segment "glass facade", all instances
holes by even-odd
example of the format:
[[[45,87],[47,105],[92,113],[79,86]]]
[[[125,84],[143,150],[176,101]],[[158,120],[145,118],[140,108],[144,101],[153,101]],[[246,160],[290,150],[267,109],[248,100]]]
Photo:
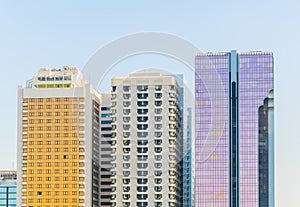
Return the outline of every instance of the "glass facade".
[[[242,53],[240,56],[239,72],[240,76],[239,84],[240,90],[239,96],[240,102],[240,120],[239,122],[240,126],[239,130],[240,142],[240,197],[240,206],[258,206],[258,138],[258,108],[262,105],[264,100],[268,95],[269,91],[273,88],[273,57],[272,53]]]
[[[264,98],[268,96],[268,92],[273,88],[273,53],[262,52],[237,53],[234,51],[230,53],[209,53],[196,56],[195,102],[196,120],[195,161],[196,181],[195,179],[196,206],[258,206],[258,125],[258,109],[263,103]]]
[[[4,186],[0,186],[0,207],[16,207],[16,186],[8,186],[2,185]]]
[[[269,136],[268,133],[268,98],[266,98],[263,105],[259,107],[259,206],[266,207],[270,206],[269,205],[269,199],[268,201],[269,195],[268,197],[269,192],[268,187],[269,169],[268,162],[269,164],[268,154],[269,150],[267,149],[269,148],[268,141]]]
[[[195,115],[195,173],[195,206],[226,206],[228,202],[228,118],[228,104],[229,58],[229,54],[225,53],[217,55],[197,56],[196,59],[195,102],[196,106]]]

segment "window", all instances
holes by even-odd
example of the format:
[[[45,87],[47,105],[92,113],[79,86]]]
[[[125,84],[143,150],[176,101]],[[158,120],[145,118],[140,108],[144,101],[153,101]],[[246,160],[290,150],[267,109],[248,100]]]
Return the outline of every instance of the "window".
[[[130,86],[123,86],[123,91],[125,92],[129,92],[130,90]]]
[[[148,187],[144,186],[140,187],[142,186],[138,186],[137,189],[138,192],[146,192],[148,189]]]
[[[129,192],[130,191],[130,187],[129,186],[125,186],[124,188],[123,186],[123,191],[125,192]],[[101,191],[102,191],[102,190],[101,189]]]
[[[174,85],[170,85],[169,88],[172,92],[173,91],[175,90],[175,86]]]
[[[140,169],[144,169],[148,168],[148,163],[137,163],[137,168]]]
[[[155,186],[154,188],[155,192],[161,192],[162,188],[161,186]]]
[[[128,123],[130,121],[130,117],[123,117],[123,121],[126,123]]]
[[[130,159],[130,155],[123,155],[123,160],[125,161],[129,161]]]
[[[138,142],[137,142],[140,147],[141,145],[144,146],[148,144],[148,140],[138,140]]]
[[[138,93],[137,96],[138,99],[147,99],[148,98],[148,94],[146,93]]]
[[[148,90],[148,86],[146,85],[138,85],[137,87],[137,91],[147,91]]]
[[[137,110],[138,114],[142,115],[140,114],[147,114],[148,113],[148,109],[139,109]]]
[[[160,199],[162,198],[162,195],[160,194],[155,194],[155,199],[159,200]]]
[[[123,98],[126,100],[130,99],[131,95],[129,94],[123,94]]]
[[[155,147],[155,153],[161,153],[162,152],[162,148],[160,147]]]
[[[138,161],[147,161],[148,159],[148,155],[138,155]]]
[[[130,140],[124,140],[123,143],[124,146],[129,146],[130,144]]]
[[[110,120],[103,120],[102,119],[101,124],[111,124],[112,121]],[[129,116],[128,118],[130,118]]]
[[[123,171],[123,176],[125,177],[129,177],[130,173],[130,171]]]
[[[124,115],[129,115],[130,113],[130,109],[124,109],[123,112]]]
[[[130,148],[123,148],[123,153],[128,154],[129,154],[130,150]]]
[[[162,144],[162,140],[160,139],[155,139],[155,145],[161,145]]]
[[[148,128],[148,124],[138,124],[137,127],[139,130],[147,130]]]
[[[146,200],[148,198],[148,194],[137,194],[137,199],[142,200]]]
[[[130,183],[130,179],[126,178],[127,179],[123,179],[123,184],[129,184]]]
[[[137,171],[137,175],[140,176],[148,176],[148,171]]]
[[[123,132],[123,136],[124,138],[128,138],[130,136],[130,132]]]
[[[162,93],[155,93],[155,98],[159,99],[162,98]]]
[[[162,85],[156,85],[155,87],[155,91],[161,91],[162,89]]]
[[[148,152],[148,148],[146,147],[138,147],[137,149],[138,153],[147,153]]]
[[[156,169],[160,169],[162,167],[162,163],[155,163],[154,165]]]
[[[156,122],[160,122],[162,119],[162,117],[160,116],[155,116],[155,120]]]
[[[148,101],[138,101],[137,104],[139,107],[144,107],[148,106]]]
[[[129,130],[130,129],[130,125],[129,124],[125,124],[124,126],[123,124],[123,129],[125,130]]]
[[[137,117],[137,121],[140,122],[147,122],[148,121],[148,117],[147,116],[145,117]]]
[[[142,179],[137,179],[137,183],[140,184],[147,184],[148,183],[148,179],[144,179],[146,178]]]
[[[162,137],[162,132],[155,132],[155,137],[159,138]]]
[[[155,124],[155,129],[159,130],[163,127],[162,126],[161,124]]]
[[[138,139],[139,138],[146,138],[148,136],[148,132],[137,132]]]
[[[129,107],[130,106],[130,102],[128,101],[124,101],[123,104],[124,107]]]

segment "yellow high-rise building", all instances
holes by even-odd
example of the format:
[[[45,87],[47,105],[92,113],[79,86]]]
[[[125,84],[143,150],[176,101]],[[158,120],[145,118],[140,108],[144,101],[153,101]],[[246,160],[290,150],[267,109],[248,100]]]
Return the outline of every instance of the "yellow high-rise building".
[[[18,165],[17,206],[38,207],[75,207],[82,206],[95,207],[99,205],[99,116],[101,97],[90,85],[85,83],[78,69],[65,67],[62,69],[40,69],[37,75],[27,82],[26,88],[19,86],[18,93]]]

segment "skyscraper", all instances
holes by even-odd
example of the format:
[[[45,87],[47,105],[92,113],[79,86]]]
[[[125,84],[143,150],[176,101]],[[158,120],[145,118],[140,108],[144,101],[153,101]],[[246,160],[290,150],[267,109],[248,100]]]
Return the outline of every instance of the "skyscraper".
[[[20,86],[18,90],[18,155],[17,159],[18,163],[18,180],[17,195],[18,207],[24,206],[31,207],[48,207],[52,206],[57,207],[99,206],[99,116],[101,97],[90,85],[85,83],[78,69],[65,67],[64,69],[40,69],[37,75],[27,82],[26,89]]]
[[[186,126],[184,134],[185,134],[184,146],[183,155],[183,206],[193,207],[193,188],[192,167],[193,167],[192,162],[192,108],[188,106],[187,111]]]
[[[181,172],[180,171],[181,177],[180,181],[181,185],[181,196],[180,194],[181,199],[180,203],[184,206],[187,206],[189,201],[190,195],[188,189],[189,189],[188,182],[183,182],[188,180],[190,175],[188,172],[190,172],[184,167],[190,164],[186,154],[187,148],[187,143],[188,141],[184,131],[185,130],[184,125],[184,115],[185,117],[184,108],[184,87],[183,74],[175,74],[174,76],[180,89],[180,97],[179,95],[180,103],[179,105],[180,109],[180,113],[179,111],[180,116],[178,121],[180,122],[179,132],[179,136],[182,137],[180,145],[181,145],[182,158],[180,162],[180,166]]]
[[[273,54],[270,52],[255,52],[237,53],[235,50],[230,52],[212,53],[201,54],[196,57],[195,100],[195,110],[196,114],[195,121],[195,171],[196,175],[195,186],[195,191],[196,195],[195,202],[196,206],[223,206],[238,207],[259,206],[259,158],[258,153],[259,125],[258,120],[259,112],[259,108],[263,103],[265,99],[273,88]]]
[[[111,164],[112,159],[111,152],[112,154],[111,143],[111,137],[112,133],[111,122],[111,109],[110,111],[111,103],[111,94],[101,94],[101,98],[100,119],[100,151],[99,149],[100,155],[100,206],[103,207],[110,207],[111,205],[110,198],[111,200],[111,169],[112,165]]]
[[[181,161],[182,159],[180,129],[180,88],[174,76],[163,76],[159,73],[155,72],[138,72],[132,74],[128,77],[112,79],[112,147],[113,151],[112,184],[112,206],[153,206],[157,207],[168,206],[181,206]]]
[[[264,207],[274,206],[274,201],[275,203],[274,196],[274,91],[272,90],[267,98],[265,98],[264,103],[259,108],[259,168],[259,206]]]

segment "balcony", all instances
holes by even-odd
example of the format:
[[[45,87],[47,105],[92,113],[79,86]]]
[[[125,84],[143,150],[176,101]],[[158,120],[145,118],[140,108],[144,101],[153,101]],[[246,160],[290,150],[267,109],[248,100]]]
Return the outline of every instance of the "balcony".
[[[158,107],[162,106],[162,101],[155,101],[155,106]]]
[[[148,86],[146,85],[140,85],[138,86],[137,87],[137,91],[144,92],[148,91]]]
[[[143,115],[148,114],[148,109],[138,109],[137,112],[139,115]]]
[[[140,122],[144,123],[147,122],[148,122],[148,117],[137,117],[137,121]]]
[[[142,93],[138,93],[137,96],[138,99],[148,99],[148,94],[144,93],[146,94]]]
[[[148,105],[148,101],[138,101],[137,103],[138,107],[147,107]]]
[[[162,97],[162,93],[155,93],[155,98],[157,99],[161,99]]]
[[[132,97],[131,96],[130,94],[123,94],[123,99],[128,100]]]
[[[148,125],[146,124],[138,124],[137,127],[138,130],[147,130],[148,129]]]

